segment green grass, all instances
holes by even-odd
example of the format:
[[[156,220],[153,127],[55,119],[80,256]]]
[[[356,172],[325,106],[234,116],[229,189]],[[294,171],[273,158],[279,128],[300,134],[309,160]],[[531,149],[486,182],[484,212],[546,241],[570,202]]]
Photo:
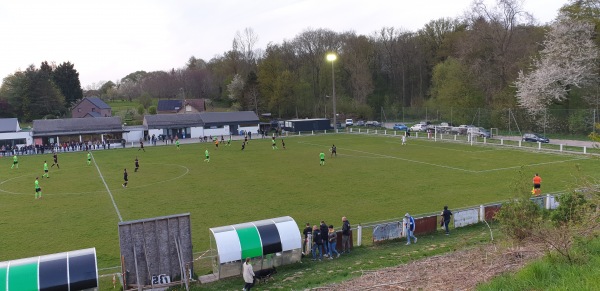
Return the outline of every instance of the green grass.
[[[548,255],[541,259],[529,264],[519,271],[514,274],[506,274],[494,279],[489,283],[478,286],[477,290],[587,290],[598,290],[600,283],[600,238],[596,238],[588,242],[580,244],[574,247],[580,258],[572,264],[554,254]]]
[[[442,232],[420,236],[417,244],[406,246],[404,239],[385,242],[374,246],[355,248],[353,252],[332,260],[325,259],[321,262],[314,262],[305,258],[302,263],[294,264],[277,268],[277,273],[273,280],[256,286],[258,290],[271,290],[275,289],[286,290],[304,290],[334,283],[340,282],[360,276],[366,271],[376,270],[387,267],[391,267],[432,256],[489,243],[490,239],[489,229],[484,225],[480,224],[463,228],[452,232],[451,236],[445,236]],[[241,277],[225,279],[214,283],[198,286],[192,290],[238,290],[244,285]],[[495,231],[495,225],[491,224]]]
[[[574,179],[575,165],[579,164],[584,174],[598,178],[600,167],[598,160],[584,156],[563,155],[497,147],[474,146],[411,139],[407,146],[402,147],[398,137],[342,134],[286,138],[287,149],[272,150],[268,139],[251,141],[242,153],[239,141],[215,151],[211,144],[184,144],[178,152],[174,146],[146,147],[146,153],[133,149],[117,149],[93,152],[95,160],[107,183],[124,220],[130,220],[190,212],[192,220],[192,237],[195,253],[209,248],[209,228],[287,215],[292,216],[299,225],[322,220],[340,227],[342,216],[347,216],[353,225],[398,217],[407,212],[414,214],[437,212],[446,204],[453,209],[504,200],[511,197],[511,183],[522,165],[531,177],[519,177],[529,180],[536,171],[542,176],[544,193],[565,190]],[[108,193],[95,167],[86,165],[85,153],[60,153],[59,158],[61,169],[51,168],[50,179],[41,181],[44,197],[41,201],[34,200],[33,184],[36,176],[41,176],[43,160],[51,161],[50,154],[20,157],[19,169],[10,170],[11,158],[0,159],[1,178],[0,185],[0,227],[4,234],[0,242],[0,261],[92,247],[97,247],[99,268],[119,266],[118,218]],[[327,151],[333,143],[338,147],[338,158],[326,158],[326,166],[319,166],[318,153]],[[130,188],[122,189],[122,172],[125,167],[130,171]],[[137,155],[140,159],[141,171],[133,174],[133,161]],[[211,163],[203,162],[203,152],[207,147],[211,152]],[[209,272],[204,266],[198,266],[197,273]]]

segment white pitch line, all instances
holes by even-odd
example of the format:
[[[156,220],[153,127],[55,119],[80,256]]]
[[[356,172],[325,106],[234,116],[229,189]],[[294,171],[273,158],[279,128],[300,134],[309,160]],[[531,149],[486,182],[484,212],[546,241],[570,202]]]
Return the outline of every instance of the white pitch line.
[[[439,149],[451,151],[463,152],[468,153],[477,153],[486,152],[497,151],[497,149],[479,150],[472,151],[455,149],[442,147],[443,146],[431,146],[419,144],[418,147],[422,147]],[[386,143],[397,144],[401,144],[401,142],[398,142],[386,141]]]
[[[356,150],[348,149],[344,150],[379,156],[384,158],[388,158],[401,160],[416,163],[445,168],[455,170],[467,172],[472,173],[483,173],[497,171],[513,169],[517,168],[543,165],[561,163],[574,161],[588,159],[585,157],[580,158],[565,160],[548,162],[523,165],[491,169],[487,170],[470,170],[431,163],[413,160],[392,156],[379,154]],[[311,145],[316,146],[324,146],[322,145],[304,142],[299,142],[299,143]]]
[[[107,191],[108,192],[112,202],[117,214],[120,221],[121,222],[123,222],[123,219],[117,206],[111,191],[110,190],[97,164],[93,155],[92,154],[92,159],[97,170],[99,174],[101,179],[105,186]]]
[[[358,150],[346,149],[344,150],[374,155],[382,157],[401,160],[409,162],[428,165],[433,166],[450,169],[455,170],[472,173],[477,173],[477,171],[468,170],[460,168],[453,167],[442,165],[431,163],[414,160],[408,159],[392,156],[362,151]],[[317,146],[322,146],[322,145],[303,142],[298,142],[300,143]]]
[[[575,158],[577,159],[572,159],[566,160],[556,161],[539,163],[523,165],[525,167],[537,166],[542,165],[552,164],[568,162],[586,159],[588,158]],[[481,173],[496,171],[506,170],[511,169],[519,168],[522,166],[511,166],[513,167],[508,167],[500,168],[485,170],[476,171],[476,172]]]

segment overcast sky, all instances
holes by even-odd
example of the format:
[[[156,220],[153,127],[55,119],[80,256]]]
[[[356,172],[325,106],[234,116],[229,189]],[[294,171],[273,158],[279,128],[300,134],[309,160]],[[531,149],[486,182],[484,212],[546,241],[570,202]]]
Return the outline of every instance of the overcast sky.
[[[132,72],[139,70],[152,71],[183,67],[191,55],[208,60],[229,50],[236,32],[249,27],[260,37],[256,47],[264,49],[269,42],[280,43],[284,40],[290,40],[306,29],[326,28],[338,32],[353,30],[359,34],[369,35],[383,27],[394,27],[412,31],[418,30],[431,20],[462,15],[471,6],[472,0],[265,0],[107,0],[100,1],[64,0],[1,0],[0,5],[0,79],[34,64],[38,67],[45,60],[59,64],[68,61],[74,64],[84,88],[93,83],[119,79]],[[550,22],[556,17],[558,10],[568,0],[525,0],[523,8],[534,16],[540,24]],[[492,5],[493,0],[485,0]]]

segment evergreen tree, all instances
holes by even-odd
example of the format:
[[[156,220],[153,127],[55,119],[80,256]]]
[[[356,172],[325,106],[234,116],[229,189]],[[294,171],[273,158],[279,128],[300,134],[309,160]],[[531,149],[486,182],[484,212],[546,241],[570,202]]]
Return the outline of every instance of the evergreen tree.
[[[80,82],[79,77],[79,73],[74,69],[74,65],[69,62],[66,62],[61,64],[53,70],[52,75],[52,79],[61,92],[65,99],[66,105],[69,106],[78,100],[83,98],[83,93]]]

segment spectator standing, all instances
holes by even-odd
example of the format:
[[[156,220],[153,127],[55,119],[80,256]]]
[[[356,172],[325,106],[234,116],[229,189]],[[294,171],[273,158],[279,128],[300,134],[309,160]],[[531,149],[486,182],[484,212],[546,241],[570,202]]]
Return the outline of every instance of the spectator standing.
[[[333,259],[333,253],[337,254],[336,258],[339,258],[340,255],[336,248],[337,240],[337,234],[333,227],[333,225],[329,225],[328,239],[329,243],[328,247],[329,251],[329,258],[332,259]]]
[[[322,239],[323,246],[323,250],[325,254],[326,258],[327,257],[329,253],[328,246],[328,227],[326,223],[322,220],[319,226],[320,227],[320,231],[322,235],[321,239]]]
[[[449,209],[448,211],[448,206],[444,206],[444,209],[442,213],[441,214],[443,221],[444,226],[446,234],[447,235],[449,235],[449,230],[448,226],[452,215],[452,213]]]
[[[350,244],[351,226],[347,218],[346,217],[342,217],[342,224],[343,222],[342,229],[342,253],[350,253]]]
[[[252,266],[250,262],[250,258],[246,258],[246,259],[243,265],[243,276],[245,284],[243,290],[245,291],[249,291],[254,285],[254,278],[255,274],[254,274]]]
[[[414,236],[415,224],[414,218],[407,213],[406,213],[404,218],[404,222],[405,228],[407,232],[407,241],[406,245],[410,245],[411,243],[411,238],[413,238],[415,243],[417,242],[417,238]]]
[[[306,223],[306,226],[303,231],[304,237],[303,249],[303,253],[304,255],[308,255],[311,247],[310,240],[309,236],[312,236],[312,228],[310,225],[310,223]]]
[[[323,252],[322,243],[321,233],[319,228],[316,224],[313,227],[312,237],[313,241],[312,250],[313,259],[311,260],[315,261],[317,259],[316,257],[318,251],[319,253],[319,261],[321,261],[323,256]]]

